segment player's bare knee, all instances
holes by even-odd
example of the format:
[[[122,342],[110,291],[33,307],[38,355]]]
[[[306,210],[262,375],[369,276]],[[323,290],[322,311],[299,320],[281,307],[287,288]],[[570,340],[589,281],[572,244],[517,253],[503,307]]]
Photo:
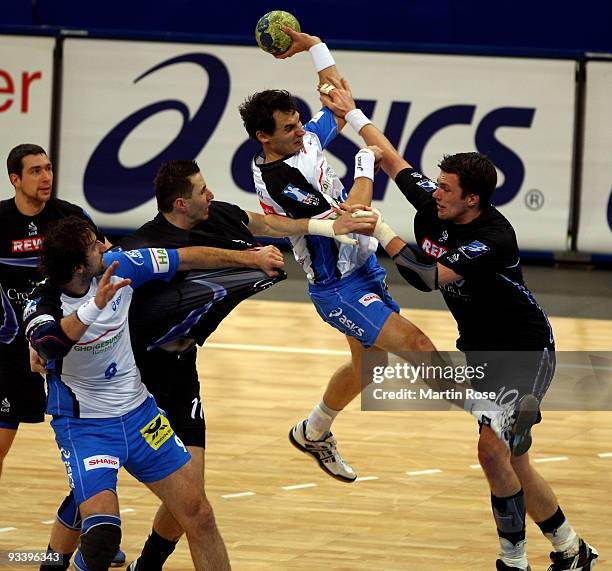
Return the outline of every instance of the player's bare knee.
[[[499,441],[495,435],[489,436],[483,432],[478,443],[478,456],[479,462],[485,472],[490,473],[501,470],[509,463],[510,459],[509,452],[503,444]]]
[[[187,533],[192,532],[205,535],[216,529],[216,522],[212,506],[207,500],[203,499],[200,503],[196,505],[186,513],[187,518],[186,525],[184,526]]]

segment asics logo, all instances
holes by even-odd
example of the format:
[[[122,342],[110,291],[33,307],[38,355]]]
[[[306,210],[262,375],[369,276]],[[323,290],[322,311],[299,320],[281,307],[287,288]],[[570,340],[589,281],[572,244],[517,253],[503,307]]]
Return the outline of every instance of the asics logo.
[[[360,327],[346,316],[343,312],[341,308],[338,308],[332,311],[327,315],[331,318],[337,318],[337,321],[347,329],[349,333],[357,337],[362,337],[364,334],[364,329]]]

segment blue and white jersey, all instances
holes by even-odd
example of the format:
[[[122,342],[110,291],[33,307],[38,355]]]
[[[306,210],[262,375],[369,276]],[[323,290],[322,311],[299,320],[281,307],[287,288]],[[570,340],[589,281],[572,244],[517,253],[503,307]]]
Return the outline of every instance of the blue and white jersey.
[[[128,312],[134,289],[148,281],[158,279],[169,281],[178,270],[179,256],[177,251],[160,248],[150,248],[121,252],[111,252],[104,254],[104,261],[108,266],[114,261],[120,262],[111,279],[114,283],[128,277],[132,280],[131,284],[118,290],[96,320],[63,359],[49,362],[47,414],[90,418],[109,418],[126,414],[141,405],[149,394],[141,379],[132,351],[128,321]],[[46,282],[35,290],[24,312],[24,322],[28,339],[41,326],[70,315],[81,306],[94,298],[98,289],[100,276],[92,279],[88,292],[81,297],[71,297]]]
[[[337,123],[332,112],[326,108],[315,115],[304,127],[303,147],[299,152],[270,163],[265,163],[263,154],[256,156],[252,164],[255,187],[264,213],[283,215],[292,218],[315,218],[324,219],[336,217],[333,208],[346,200],[348,195],[340,180],[324,156],[323,150],[337,136]],[[331,238],[306,235],[290,236],[295,258],[302,266],[311,284],[327,285],[349,275],[356,269],[362,266],[377,249],[378,243],[374,238],[356,234],[349,234],[358,242],[355,246],[342,244]]]

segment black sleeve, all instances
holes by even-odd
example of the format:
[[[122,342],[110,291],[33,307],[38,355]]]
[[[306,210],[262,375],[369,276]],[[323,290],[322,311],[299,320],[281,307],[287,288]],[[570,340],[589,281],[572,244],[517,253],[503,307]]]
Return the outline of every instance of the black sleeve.
[[[510,236],[505,236],[501,234],[488,234],[479,239],[473,239],[455,248],[448,251],[438,259],[438,262],[465,278],[480,274],[494,274],[519,262],[518,252],[514,247]]]
[[[434,200],[431,194],[437,189],[437,184],[412,168],[406,168],[399,172],[394,180],[402,193],[408,200],[418,211],[430,204]]]
[[[249,223],[249,218],[247,212],[238,206],[234,204],[218,201],[213,202],[214,207],[227,212],[233,217],[238,219],[246,225],[250,224]]]
[[[63,314],[61,307],[61,292],[48,284],[44,283],[34,290],[29,301],[24,310],[24,322],[25,334],[32,347],[47,361],[63,358],[76,342],[66,336],[60,324]]]

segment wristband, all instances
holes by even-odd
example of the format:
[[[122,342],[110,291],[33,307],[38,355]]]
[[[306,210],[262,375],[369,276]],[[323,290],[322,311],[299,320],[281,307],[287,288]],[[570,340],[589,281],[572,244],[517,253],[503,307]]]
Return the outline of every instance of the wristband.
[[[313,46],[308,50],[312,58],[317,73],[336,64],[326,44],[324,43],[318,43]]]
[[[361,149],[355,156],[355,162],[354,179],[361,177],[366,177],[373,181],[374,179],[374,173],[375,157],[373,152],[369,149]]]
[[[93,298],[83,304],[77,309],[76,313],[77,317],[83,324],[88,326],[95,322],[103,310],[97,307],[95,303],[94,298]]]
[[[333,238],[342,243],[352,245],[357,244],[356,240],[352,239],[345,235],[336,235],[333,228],[334,221],[332,220],[309,219],[308,224],[308,234],[328,237]]]
[[[389,243],[398,235],[387,223],[383,222],[379,222],[376,226],[373,236],[379,241],[383,248],[386,248]]]
[[[344,118],[346,122],[350,125],[357,134],[367,125],[372,123],[360,109],[353,109],[346,114]]]

